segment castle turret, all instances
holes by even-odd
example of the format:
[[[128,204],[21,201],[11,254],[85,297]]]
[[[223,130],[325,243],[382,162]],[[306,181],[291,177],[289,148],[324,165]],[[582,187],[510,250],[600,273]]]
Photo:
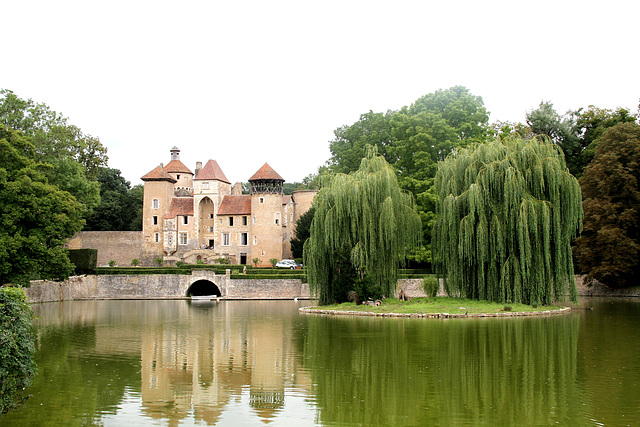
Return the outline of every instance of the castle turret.
[[[143,214],[143,252],[148,257],[152,259],[162,253],[163,243],[166,239],[163,227],[163,219],[165,214],[169,211],[174,192],[174,186],[177,181],[165,170],[162,164],[160,165],[142,177],[140,178],[144,183]]]
[[[195,174],[180,161],[180,150],[175,146],[170,150],[171,156],[171,160],[164,168],[166,172],[176,180],[176,182],[174,186],[176,190],[186,190],[192,193],[193,189],[193,178]]]
[[[251,253],[253,258],[259,258],[263,265],[268,264],[270,259],[276,259],[281,260],[283,255],[283,236],[282,232],[283,210],[283,187],[284,179],[266,163],[249,179],[251,199],[252,229]]]

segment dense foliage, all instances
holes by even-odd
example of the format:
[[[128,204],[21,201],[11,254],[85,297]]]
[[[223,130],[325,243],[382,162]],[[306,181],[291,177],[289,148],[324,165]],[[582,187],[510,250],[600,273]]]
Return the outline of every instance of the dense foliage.
[[[434,230],[435,256],[439,274],[445,278],[445,288],[452,294],[472,299],[483,299],[499,302],[541,303],[547,305],[564,296],[568,286],[573,301],[576,297],[570,242],[580,228],[582,216],[581,191],[577,181],[566,168],[561,152],[556,146],[544,140],[526,140],[515,138],[483,144],[460,150],[440,164],[436,177],[436,189],[438,193],[437,220]]]
[[[295,222],[294,237],[290,239],[292,254],[294,258],[303,258],[303,250],[304,244],[310,236],[310,230],[316,208],[312,207]]]
[[[23,389],[29,386],[34,375],[35,367],[33,356],[35,349],[35,338],[32,327],[33,312],[26,299],[23,289],[11,287],[0,287],[0,415],[20,404],[24,400]]]
[[[84,223],[81,217],[82,208],[73,196],[48,182],[43,170],[48,170],[48,165],[34,161],[34,147],[21,133],[11,130],[0,123],[0,283],[27,284],[33,279],[54,279],[67,277],[74,270],[62,245],[80,229]]]
[[[586,169],[581,180],[585,213],[583,234],[576,242],[575,252],[580,269],[591,277],[613,287],[637,286],[640,275],[640,125],[633,123],[623,123],[606,130],[599,139],[594,159]]]
[[[467,146],[472,143],[485,141],[489,133],[488,116],[482,98],[471,94],[467,88],[457,86],[444,90],[439,90],[421,97],[409,106],[403,107],[399,110],[382,113],[369,112],[360,116],[360,120],[349,126],[343,126],[334,131],[335,137],[329,144],[332,155],[324,172],[349,173],[358,169],[367,144],[375,145],[379,152],[396,171],[400,187],[412,193],[416,200],[416,207],[421,219],[425,246],[414,252],[412,258],[416,262],[429,262],[431,258],[430,242],[432,229],[435,218],[435,203],[436,199],[433,183],[438,161],[443,160],[454,148]]]
[[[418,243],[421,229],[420,219],[415,210],[413,196],[401,190],[394,171],[382,156],[377,155],[377,151],[371,147],[357,171],[349,175],[336,173],[319,192],[314,202],[316,211],[312,222],[310,236],[304,247],[304,255],[310,287],[318,296],[320,304],[346,301],[349,291],[355,291],[360,299],[378,297],[384,295],[391,296],[395,291],[399,265]]]
[[[564,154],[567,166],[572,174],[577,177],[581,177],[585,168],[592,160],[598,143],[598,139],[606,129],[620,123],[634,122],[637,118],[626,108],[617,108],[616,110],[602,109],[590,105],[587,109],[581,109],[567,112],[564,116],[557,113],[550,102],[541,102],[538,108],[527,113],[526,120],[533,135],[545,135],[561,148]]]
[[[130,182],[121,176],[120,170],[103,167],[99,167],[97,173],[97,179],[100,185],[100,204],[94,208],[92,213],[87,219],[85,230],[96,231],[138,231],[142,229],[143,189],[142,185],[137,185],[132,188]]]
[[[106,149],[97,138],[84,134],[78,127],[71,125],[66,117],[52,110],[44,104],[22,99],[10,91],[2,89],[0,93],[0,124],[4,124],[6,128],[22,132],[33,145],[32,157],[36,162],[49,164],[51,167],[42,171],[50,183],[71,194],[81,203],[83,215],[87,215],[100,202],[99,185],[96,180],[98,168],[106,165],[107,160]]]

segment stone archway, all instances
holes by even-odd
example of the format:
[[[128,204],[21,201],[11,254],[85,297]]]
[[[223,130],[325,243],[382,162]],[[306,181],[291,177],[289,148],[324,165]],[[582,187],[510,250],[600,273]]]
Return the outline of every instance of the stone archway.
[[[218,286],[214,283],[209,280],[204,279],[200,279],[191,284],[187,290],[186,293],[187,296],[208,296],[210,295],[221,296],[221,292]]]

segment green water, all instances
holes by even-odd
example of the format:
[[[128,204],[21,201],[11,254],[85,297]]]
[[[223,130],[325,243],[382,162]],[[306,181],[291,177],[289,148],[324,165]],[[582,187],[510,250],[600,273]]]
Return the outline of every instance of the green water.
[[[38,344],[38,373],[28,393],[32,396],[22,408],[0,417],[0,425],[293,425],[353,425],[408,426],[431,425],[640,425],[640,301],[585,299],[571,314],[539,318],[478,319],[411,319],[334,317],[298,314],[298,308],[308,302],[280,301],[230,301],[199,303],[184,301],[84,301],[36,305]]]

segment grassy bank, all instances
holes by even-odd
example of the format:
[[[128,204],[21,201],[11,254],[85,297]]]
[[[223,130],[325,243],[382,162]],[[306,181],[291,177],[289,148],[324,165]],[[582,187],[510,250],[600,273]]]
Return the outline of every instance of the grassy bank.
[[[463,315],[492,314],[516,312],[521,313],[527,313],[542,312],[561,309],[561,306],[535,306],[513,303],[507,304],[448,297],[436,297],[432,298],[413,298],[409,301],[402,301],[395,299],[384,299],[380,306],[362,305],[356,305],[352,303],[347,303],[309,308],[325,311],[342,311],[357,314],[358,312],[377,313],[422,314],[436,314],[443,313]]]

